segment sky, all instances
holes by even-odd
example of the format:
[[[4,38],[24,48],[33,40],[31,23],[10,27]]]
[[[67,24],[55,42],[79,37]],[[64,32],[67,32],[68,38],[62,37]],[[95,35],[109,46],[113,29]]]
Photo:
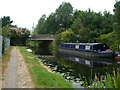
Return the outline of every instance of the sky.
[[[34,28],[38,22],[38,21],[43,14],[46,14],[46,16],[50,16],[48,15],[50,14],[56,10],[62,3],[63,2],[70,2],[73,7],[74,11],[76,9],[86,11],[84,10],[88,10],[88,8],[89,8],[95,12],[104,12],[104,10],[106,10],[113,14],[114,4],[115,4],[115,0],[0,0],[0,17],[6,16],[10,16],[11,20],[13,20],[13,25],[17,25],[19,27],[26,28],[30,30],[32,30],[33,25],[34,23]]]

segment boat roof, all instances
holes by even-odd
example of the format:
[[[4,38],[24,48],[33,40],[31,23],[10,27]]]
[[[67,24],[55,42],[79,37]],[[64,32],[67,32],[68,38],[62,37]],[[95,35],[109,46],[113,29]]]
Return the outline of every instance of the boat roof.
[[[102,43],[62,43],[65,44],[73,44],[84,45],[97,45]]]

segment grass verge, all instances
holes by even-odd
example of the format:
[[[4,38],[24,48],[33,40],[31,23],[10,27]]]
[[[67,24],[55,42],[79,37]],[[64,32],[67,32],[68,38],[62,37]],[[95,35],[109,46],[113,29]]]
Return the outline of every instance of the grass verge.
[[[21,53],[25,60],[25,64],[26,63],[30,73],[32,79],[35,85],[35,88],[72,88],[72,84],[68,82],[61,76],[57,74],[48,72],[45,68],[40,65],[39,59],[35,58],[33,54],[26,51],[25,47],[19,47],[19,49]]]
[[[13,47],[11,47],[3,54],[2,59],[2,76],[4,74],[8,66],[8,62],[10,61],[11,53]]]

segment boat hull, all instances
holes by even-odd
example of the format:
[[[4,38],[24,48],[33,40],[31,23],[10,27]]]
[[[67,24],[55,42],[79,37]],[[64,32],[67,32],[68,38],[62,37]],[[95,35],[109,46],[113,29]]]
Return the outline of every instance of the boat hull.
[[[88,51],[90,52],[86,51],[78,50],[74,50],[61,48],[58,50],[61,52],[63,52],[71,54],[82,57],[87,58],[93,58],[97,57],[102,58],[114,58],[115,56],[115,55],[114,51],[104,52],[96,52]]]

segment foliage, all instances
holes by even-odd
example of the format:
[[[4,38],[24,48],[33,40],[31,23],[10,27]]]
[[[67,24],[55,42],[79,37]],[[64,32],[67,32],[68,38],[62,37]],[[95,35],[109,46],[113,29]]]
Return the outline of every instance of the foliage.
[[[4,17],[0,19],[0,35],[4,36],[3,37],[2,46],[2,54],[3,54],[5,50],[4,51],[5,47],[5,43],[4,39],[6,38],[10,39],[11,37],[11,33],[9,29],[9,26],[11,26],[11,24],[13,21],[12,22],[9,16],[4,16]]]
[[[57,8],[59,9],[56,9],[55,13],[51,13],[47,18],[47,20],[45,15],[44,15],[40,18],[36,27],[35,28],[32,36],[36,36],[40,34],[47,34],[45,33],[54,34],[59,33],[63,31],[65,31],[65,29],[70,27],[71,22],[72,18],[73,8],[71,4],[69,3],[64,2]]]
[[[26,41],[30,34],[30,31],[26,29],[21,29],[23,30],[16,28],[11,28],[13,27],[10,28],[11,32],[11,45],[26,45]]]
[[[34,30],[34,32],[32,33],[34,37],[36,37],[40,34],[56,34],[60,35],[58,39],[57,37],[57,41],[69,43],[67,42],[73,42],[77,40],[80,42],[87,43],[97,43],[95,42],[101,43],[105,43],[110,45],[111,47],[111,49],[118,50],[118,46],[120,43],[120,7],[120,1],[118,2],[116,2],[115,6],[114,4],[115,9],[114,10],[115,14],[111,14],[111,13],[105,10],[102,15],[102,13],[100,12],[97,13],[91,10],[90,8],[86,11],[77,10],[73,11],[73,8],[71,4],[66,2],[64,2],[52,13],[47,17],[44,15],[40,18],[38,23]],[[72,32],[76,34],[73,38],[69,36],[70,38],[67,37],[67,33],[69,35],[71,35],[66,32]],[[71,31],[67,30],[70,29],[71,29]],[[115,43],[111,43],[111,41],[113,42]],[[114,39],[117,38],[117,40]]]
[[[2,36],[10,39],[11,37],[11,33],[9,28],[8,25],[7,26],[2,28]]]
[[[74,38],[76,35],[71,29],[67,29],[66,31],[61,33],[60,38],[61,43],[66,43],[71,42],[72,43]]]
[[[45,32],[45,27],[44,29],[45,25],[45,21],[46,15],[41,15],[43,16],[39,19],[38,24],[35,29],[36,32],[32,35],[34,36],[35,34],[36,36],[41,33],[44,34]]]
[[[59,51],[59,45],[55,44],[56,43],[51,43],[49,47],[50,50],[53,54]]]
[[[11,39],[9,38],[11,38],[11,33],[9,29],[8,24],[7,26],[2,28],[2,34],[3,38],[2,47],[2,55],[5,51],[5,40],[4,42],[5,38]]]
[[[116,34],[119,40],[118,42],[120,45],[120,1],[118,2],[116,2],[114,6],[115,7],[114,11],[117,23]]]
[[[94,80],[90,81],[93,82],[87,87],[92,88],[115,88],[120,89],[120,71],[118,68],[117,71],[113,71],[113,75],[112,75],[108,73],[107,72],[105,76],[101,76],[100,79],[95,75],[95,76]]]
[[[10,47],[2,56],[2,75],[4,75],[6,70],[8,66],[8,62],[10,61],[11,52],[13,47]]]
[[[72,88],[72,87],[71,83],[70,83],[65,80],[60,75],[53,73],[48,72],[45,68],[40,65],[40,62],[38,58],[36,58],[30,53],[26,51],[25,47],[19,47],[19,49],[24,58],[25,62],[27,65],[32,79],[35,85],[35,88]],[[31,57],[33,58],[28,58]]]
[[[46,22],[45,23],[46,33],[53,34],[55,34],[56,30],[57,32],[58,27],[58,23],[56,19],[56,14],[55,13],[51,13],[47,18]]]
[[[74,32],[74,33],[79,34],[80,34],[80,29],[83,29],[83,24],[80,17],[77,17],[71,26],[71,27]]]
[[[72,14],[73,12],[73,8],[71,4],[69,3],[64,2],[58,7],[60,8],[56,9],[56,17],[59,27],[66,28],[70,27],[69,26],[69,22],[71,21]]]
[[[1,17],[2,21],[2,28],[8,26],[6,25],[11,26],[12,21],[13,22],[10,18],[10,16],[4,16],[2,19]]]
[[[120,37],[120,1],[118,2],[116,2],[114,6],[115,7],[114,11],[115,15],[116,18],[113,19],[117,21],[115,23],[114,22],[112,26],[113,28],[113,32],[107,34],[101,35],[98,39],[99,42],[108,44],[109,46],[110,44],[111,49],[116,50],[114,51],[119,51]],[[105,16],[108,17],[108,15],[109,14],[105,13]],[[111,25],[109,24],[105,26]]]
[[[39,48],[41,47],[39,47],[42,42],[40,41],[29,41],[28,39],[27,43],[27,47],[31,48],[35,54],[36,53],[38,52],[39,53],[38,51],[42,50]]]
[[[112,32],[108,34],[105,34],[101,35],[98,39],[99,42],[102,43],[110,45],[110,48],[116,51],[118,51],[119,47],[118,48],[119,42],[118,36],[115,34],[115,31]],[[114,43],[113,44],[113,42],[114,42]]]
[[[116,16],[116,21],[118,22],[119,28],[120,26],[120,1],[118,2],[116,2],[114,6],[115,9],[113,10]]]

